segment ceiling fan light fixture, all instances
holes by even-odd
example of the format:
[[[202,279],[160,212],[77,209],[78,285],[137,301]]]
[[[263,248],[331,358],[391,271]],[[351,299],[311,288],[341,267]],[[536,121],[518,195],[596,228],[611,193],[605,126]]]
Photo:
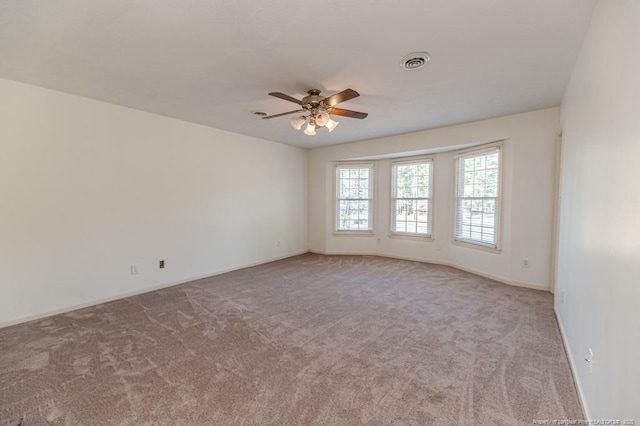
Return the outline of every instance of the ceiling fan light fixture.
[[[304,129],[304,134],[311,136],[312,136],[316,135],[315,126],[311,120],[310,121],[305,130]]]
[[[304,124],[306,120],[306,116],[297,116],[299,117],[295,117],[291,118],[290,122],[292,127],[296,130],[300,130]]]
[[[330,117],[325,125],[325,127],[330,131],[328,132],[332,132],[338,125],[339,123],[338,121],[334,121]]]
[[[317,127],[323,127],[327,124],[330,119],[330,118],[329,114],[325,111],[320,111],[315,117],[315,123]]]

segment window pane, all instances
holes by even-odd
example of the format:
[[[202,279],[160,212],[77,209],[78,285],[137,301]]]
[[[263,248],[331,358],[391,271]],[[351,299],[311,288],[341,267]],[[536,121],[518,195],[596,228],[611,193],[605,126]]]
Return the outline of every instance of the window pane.
[[[393,164],[393,171],[392,218],[391,231],[397,233],[405,233],[426,236],[430,235],[430,206],[432,161],[425,161],[403,164]]]
[[[456,216],[456,238],[473,242],[491,245],[495,245],[497,240],[496,232],[497,224],[497,201],[499,194],[499,151],[469,156],[458,160]]]
[[[371,179],[371,167],[337,167],[337,204],[336,208],[337,212],[336,225],[336,230],[371,230],[370,215],[370,208],[372,200],[370,199]]]

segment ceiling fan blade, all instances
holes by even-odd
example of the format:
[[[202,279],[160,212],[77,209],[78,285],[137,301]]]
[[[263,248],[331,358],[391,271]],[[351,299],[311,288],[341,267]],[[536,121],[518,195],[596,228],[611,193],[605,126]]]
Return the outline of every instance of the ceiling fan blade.
[[[302,104],[301,100],[299,100],[283,93],[277,92],[272,92],[268,95],[272,96],[285,100],[296,103],[300,105]]]
[[[332,106],[337,104],[360,96],[358,92],[352,89],[347,89],[343,91],[330,96],[323,101],[328,106]]]
[[[291,111],[273,115],[267,116],[262,117],[262,119],[269,119],[278,117],[295,113],[302,112],[304,111],[302,110],[294,110],[296,111]]]
[[[337,108],[336,109],[335,107],[330,109],[329,114],[343,116],[351,118],[362,119],[366,118],[368,115],[368,113],[366,113],[355,111],[345,109]]]

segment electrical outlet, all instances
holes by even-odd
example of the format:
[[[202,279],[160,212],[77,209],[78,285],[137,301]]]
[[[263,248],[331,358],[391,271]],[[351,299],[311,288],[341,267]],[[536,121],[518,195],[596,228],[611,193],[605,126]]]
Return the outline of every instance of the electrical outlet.
[[[131,265],[130,268],[130,273],[131,275],[135,275],[139,274],[139,272],[138,265]]]
[[[281,239],[280,241],[279,239],[277,242],[277,247],[281,247],[282,243]]]
[[[440,251],[442,248],[442,244],[440,243],[436,243],[435,245],[435,249],[436,251]]]
[[[560,300],[562,304],[564,304],[566,299],[566,295],[564,290],[563,289],[560,293]]]
[[[165,268],[165,260],[160,260],[159,263],[159,268],[161,269]]]
[[[530,267],[530,263],[528,258],[523,258],[522,261],[522,267],[524,268],[528,268]]]

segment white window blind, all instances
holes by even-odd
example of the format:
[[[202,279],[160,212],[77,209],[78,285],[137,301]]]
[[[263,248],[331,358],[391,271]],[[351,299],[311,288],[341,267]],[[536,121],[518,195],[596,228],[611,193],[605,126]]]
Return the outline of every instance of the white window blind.
[[[399,234],[431,237],[432,197],[432,178],[433,164],[431,158],[418,160],[397,162],[392,163],[392,216],[391,233]]]
[[[456,204],[455,227],[455,240],[482,245],[494,248],[498,247],[498,237],[500,210],[500,147],[496,146],[488,149],[464,153],[456,158]]]
[[[373,207],[372,188],[373,164],[341,164],[336,166],[336,231],[371,231],[373,227],[372,224],[372,213]]]

